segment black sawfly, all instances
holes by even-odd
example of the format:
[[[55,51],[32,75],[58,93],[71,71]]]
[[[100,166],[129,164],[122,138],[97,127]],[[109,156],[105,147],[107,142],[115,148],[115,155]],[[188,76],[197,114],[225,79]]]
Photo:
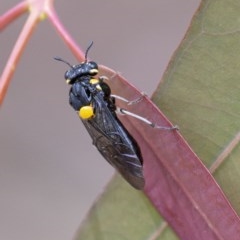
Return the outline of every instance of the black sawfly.
[[[160,127],[140,116],[123,109],[117,109],[115,102],[115,97],[130,104],[139,102],[141,97],[134,101],[129,101],[126,99],[115,95],[111,95],[111,90],[108,84],[104,82],[105,78],[103,77],[95,77],[98,73],[98,65],[96,62],[87,60],[88,51],[94,43],[92,42],[87,49],[85,53],[85,61],[77,65],[73,65],[58,57],[54,60],[62,61],[71,67],[65,73],[65,79],[67,83],[71,85],[69,93],[69,103],[78,114],[91,137],[93,141],[93,143],[101,154],[123,177],[127,182],[135,188],[140,190],[144,188],[145,182],[143,172],[143,160],[140,148],[135,140],[119,120],[116,114],[117,110],[123,114],[126,114],[136,118],[148,124],[153,127],[164,129],[175,129],[175,127]]]

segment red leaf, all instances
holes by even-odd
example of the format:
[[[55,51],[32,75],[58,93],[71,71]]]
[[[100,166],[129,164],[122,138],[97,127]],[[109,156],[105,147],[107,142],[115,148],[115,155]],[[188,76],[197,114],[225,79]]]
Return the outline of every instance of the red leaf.
[[[139,144],[141,149],[144,161],[144,174],[146,182],[144,191],[155,206],[157,210],[161,213],[182,239],[196,240],[211,239],[239,239],[240,231],[240,222],[238,216],[232,208],[218,185],[208,170],[202,163],[189,146],[178,131],[174,130],[170,131],[155,129],[140,121],[127,116],[119,116],[120,119]],[[130,106],[118,101],[117,105],[142,116],[145,117],[161,126],[171,126],[171,124],[161,112],[146,96],[140,103]],[[109,84],[113,93],[131,100],[135,99],[141,95],[139,91],[117,74],[108,69],[103,67],[100,72],[103,75],[110,77]]]

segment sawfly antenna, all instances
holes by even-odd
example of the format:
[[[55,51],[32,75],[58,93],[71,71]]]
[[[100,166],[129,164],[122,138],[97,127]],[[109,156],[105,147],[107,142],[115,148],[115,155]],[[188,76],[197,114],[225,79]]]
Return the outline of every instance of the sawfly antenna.
[[[93,41],[92,41],[86,50],[85,55],[85,64],[87,61],[87,56],[89,51],[93,44]]]
[[[72,68],[73,69],[74,69],[72,65],[70,63],[63,59],[59,57],[54,57],[55,60],[62,62],[66,64]]]

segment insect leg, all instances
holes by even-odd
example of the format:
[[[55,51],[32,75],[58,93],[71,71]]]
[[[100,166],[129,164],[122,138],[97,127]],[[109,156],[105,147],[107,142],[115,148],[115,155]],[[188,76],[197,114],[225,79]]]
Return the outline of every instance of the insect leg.
[[[139,115],[133,113],[121,108],[117,108],[117,112],[119,112],[119,113],[133,117],[145,123],[153,128],[155,128],[165,130],[179,130],[179,127],[178,126],[174,126],[170,127],[160,126]]]
[[[138,103],[142,101],[145,96],[146,98],[147,94],[143,92],[142,92],[140,97],[137,98],[133,100],[129,100],[123,97],[117,95],[111,94],[111,97],[113,97],[117,99],[127,103],[129,105],[137,104]]]
[[[142,101],[145,96],[146,98],[147,94],[143,92],[141,92],[141,96],[133,100],[129,100],[125,98],[118,95],[111,94],[111,98],[112,97],[116,99],[120,100],[127,103],[129,105],[137,104],[138,103]],[[100,76],[99,79],[100,82],[108,81],[109,80],[108,77],[104,76]],[[113,78],[112,76],[111,78]]]

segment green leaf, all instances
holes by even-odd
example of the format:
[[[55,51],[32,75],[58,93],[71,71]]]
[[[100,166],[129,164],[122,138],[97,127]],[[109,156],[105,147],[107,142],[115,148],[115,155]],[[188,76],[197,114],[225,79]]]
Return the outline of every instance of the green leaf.
[[[237,1],[205,0],[201,5],[193,20],[189,30],[180,47],[176,52],[153,98],[162,111],[167,115],[169,119],[180,126],[181,132],[207,167],[211,170],[224,191],[235,210],[239,213],[239,168],[240,150],[239,146],[240,112],[240,75],[239,71],[240,59],[240,34],[238,30],[240,22],[240,5]],[[77,235],[76,239],[169,239],[178,239],[163,220],[159,217],[143,194],[132,189],[121,179],[116,178],[110,184],[103,195],[93,207]],[[239,224],[226,228],[231,239],[239,239],[239,234],[234,230],[239,229]],[[216,201],[218,204],[218,194],[215,199],[211,198],[208,202]],[[210,239],[222,239],[219,234]],[[218,220],[224,220],[224,216]],[[190,231],[192,226],[188,226]]]
[[[163,79],[154,95],[154,100],[157,104],[167,116],[177,122],[181,129],[182,133],[188,142],[207,167],[214,171],[214,176],[224,191],[235,210],[240,214],[240,206],[239,202],[240,196],[240,185],[239,181],[240,175],[240,153],[239,142],[240,120],[240,34],[239,30],[240,24],[240,2],[233,0],[227,1],[203,1],[202,5],[195,17],[188,33],[174,57],[165,74]]]
[[[159,215],[152,206],[152,205],[142,192],[135,190],[118,175],[116,174],[101,197],[97,201],[89,213],[87,218],[83,223],[78,232],[75,239],[82,240],[107,240],[138,239],[159,239],[154,237],[161,235],[170,240],[176,240],[178,239],[166,223]]]

